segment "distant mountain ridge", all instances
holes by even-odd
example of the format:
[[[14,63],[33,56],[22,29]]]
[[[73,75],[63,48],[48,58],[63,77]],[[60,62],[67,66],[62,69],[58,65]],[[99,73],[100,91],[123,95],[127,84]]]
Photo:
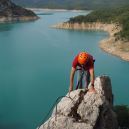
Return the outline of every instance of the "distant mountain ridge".
[[[109,7],[120,6],[129,4],[129,0],[11,0],[17,4],[28,7],[36,7],[51,8],[56,8],[71,9],[92,9]]]

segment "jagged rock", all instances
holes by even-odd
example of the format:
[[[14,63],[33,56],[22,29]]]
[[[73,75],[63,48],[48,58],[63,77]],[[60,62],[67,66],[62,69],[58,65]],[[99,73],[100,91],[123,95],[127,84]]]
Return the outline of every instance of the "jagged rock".
[[[37,17],[36,14],[29,10],[23,8],[17,5],[16,5],[12,2],[10,1],[12,0],[0,0],[0,22],[4,22],[19,21],[25,21],[34,20],[38,19],[38,15]]]
[[[68,94],[67,94],[65,98],[64,96],[61,100],[57,105],[57,106],[54,110],[51,116],[46,122],[41,125],[39,129],[117,129],[118,126],[116,116],[112,109],[113,103],[112,104],[113,101],[112,90],[110,78],[107,76],[99,76],[101,77],[97,77],[95,81],[95,85],[96,93],[88,92],[87,93],[83,90],[82,89],[76,90],[70,93],[70,98]]]

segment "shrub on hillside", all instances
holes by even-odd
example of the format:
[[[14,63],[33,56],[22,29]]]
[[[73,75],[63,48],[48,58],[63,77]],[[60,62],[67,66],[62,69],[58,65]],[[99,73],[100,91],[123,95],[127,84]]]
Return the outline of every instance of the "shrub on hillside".
[[[125,105],[116,105],[118,106],[114,106],[114,110],[116,113],[117,114],[117,118],[119,126],[120,127],[128,128],[129,129],[129,107]]]

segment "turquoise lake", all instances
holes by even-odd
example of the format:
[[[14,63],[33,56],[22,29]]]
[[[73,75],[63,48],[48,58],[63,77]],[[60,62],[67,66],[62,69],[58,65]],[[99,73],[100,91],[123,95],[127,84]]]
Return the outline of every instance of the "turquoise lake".
[[[81,14],[86,14],[89,12],[61,11],[51,11],[52,13],[44,15],[39,15],[40,19],[36,21],[32,22],[16,23],[0,24],[0,129],[35,129],[39,126],[46,115],[57,98],[59,96],[65,95],[68,91],[69,85],[69,76],[71,68],[71,63],[74,57],[78,52],[83,50],[87,51],[93,55],[96,60],[95,65],[95,75],[99,76],[104,74],[110,76],[112,83],[112,87],[115,98],[114,99],[114,104],[124,104],[129,105],[129,62],[124,61],[116,57],[106,53],[99,48],[99,42],[103,39],[108,37],[108,33],[99,31],[82,31],[66,30],[56,29],[50,28],[51,25],[65,21],[67,21],[70,17],[75,16]]]

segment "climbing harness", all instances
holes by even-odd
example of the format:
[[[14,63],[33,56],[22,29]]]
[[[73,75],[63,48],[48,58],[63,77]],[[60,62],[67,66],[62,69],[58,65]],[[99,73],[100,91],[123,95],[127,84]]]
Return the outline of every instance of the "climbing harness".
[[[75,70],[78,71],[78,69],[81,73],[79,81],[77,82],[76,91],[78,89],[82,89],[82,82],[83,76],[85,73],[85,68],[84,70],[83,66],[80,67]],[[93,59],[93,62],[95,62],[95,59]],[[88,79],[88,75],[86,75],[87,77]],[[88,72],[88,71],[87,70],[87,72]]]

